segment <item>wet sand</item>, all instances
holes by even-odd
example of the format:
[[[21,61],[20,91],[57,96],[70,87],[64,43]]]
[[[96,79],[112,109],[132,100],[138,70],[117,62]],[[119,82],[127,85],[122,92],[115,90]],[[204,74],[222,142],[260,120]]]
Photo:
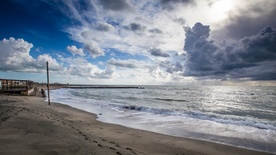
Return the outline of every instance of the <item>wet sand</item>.
[[[96,120],[96,115],[72,108],[68,106],[56,103],[51,103],[50,107],[43,97],[17,96],[12,96],[0,95],[0,154],[47,154],[51,155],[58,154],[81,154],[104,155],[152,155],[156,154],[173,155],[248,155],[264,155],[269,153],[255,151],[229,146],[204,141],[168,136],[150,132],[127,128],[122,126],[105,123],[100,122]]]

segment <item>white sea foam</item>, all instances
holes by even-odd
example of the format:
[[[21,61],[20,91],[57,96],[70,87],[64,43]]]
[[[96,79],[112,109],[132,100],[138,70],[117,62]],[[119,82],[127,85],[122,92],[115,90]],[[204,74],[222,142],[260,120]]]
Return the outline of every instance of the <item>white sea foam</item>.
[[[121,89],[95,90],[60,89],[51,91],[51,96],[53,101],[62,103],[86,111],[97,114],[99,121],[123,125],[128,127],[151,131],[175,136],[201,139],[238,146],[243,147],[271,152],[276,152],[276,140],[272,137],[276,137],[275,106],[275,95],[271,94],[276,88],[269,88],[268,95],[264,97],[263,95],[267,93],[262,90],[253,90],[254,96],[243,88],[238,87],[232,88],[199,88],[195,89],[191,88],[183,88],[179,87],[175,88],[165,87],[167,89],[151,88],[144,90],[125,90]],[[259,107],[263,104],[267,105],[264,107]]]

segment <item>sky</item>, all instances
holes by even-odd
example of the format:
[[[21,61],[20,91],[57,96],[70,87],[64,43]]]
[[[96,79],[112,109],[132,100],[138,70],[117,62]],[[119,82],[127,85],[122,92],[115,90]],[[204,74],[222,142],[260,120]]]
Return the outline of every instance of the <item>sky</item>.
[[[193,85],[218,84],[241,84],[276,85],[276,0],[270,0],[142,0],[1,0],[0,5],[0,78],[25,79],[40,82],[46,82],[46,61],[49,61],[50,75],[50,82],[77,84],[125,84],[136,85],[159,84]]]

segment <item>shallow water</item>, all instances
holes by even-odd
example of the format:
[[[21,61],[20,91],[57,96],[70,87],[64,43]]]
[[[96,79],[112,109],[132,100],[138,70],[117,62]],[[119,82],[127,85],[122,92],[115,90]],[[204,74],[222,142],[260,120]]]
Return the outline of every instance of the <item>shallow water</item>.
[[[123,125],[129,127],[181,137],[186,137],[200,139],[242,147],[260,150],[270,152],[276,152],[276,141],[274,137],[276,137],[276,87],[248,87],[220,86],[192,87],[170,86],[142,86],[146,89],[65,89],[51,90],[51,97],[53,101],[69,105],[73,107],[97,114],[99,121]]]

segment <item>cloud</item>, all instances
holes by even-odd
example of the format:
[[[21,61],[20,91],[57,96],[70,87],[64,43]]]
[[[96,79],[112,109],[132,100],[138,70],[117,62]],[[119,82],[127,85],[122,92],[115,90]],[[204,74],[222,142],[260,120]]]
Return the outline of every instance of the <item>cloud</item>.
[[[170,59],[166,59],[168,60],[158,62],[158,64],[159,68],[160,68],[171,74],[173,74],[173,76],[178,75],[176,76],[183,77],[183,72],[185,68],[184,65],[185,60],[186,62],[186,56],[185,54],[181,54],[175,53],[177,54],[171,55]]]
[[[12,37],[8,39],[4,39],[0,41],[0,71],[24,72],[28,72],[37,73],[45,72],[46,68],[46,60],[49,64],[49,69],[55,73],[55,75],[62,75],[70,77],[73,76],[81,77],[86,79],[91,78],[98,78],[107,79],[111,78],[115,76],[115,66],[108,64],[104,70],[100,69],[96,66],[81,57],[65,58],[59,54],[58,57],[59,62],[48,54],[37,55],[39,56],[36,59],[31,56],[30,53],[33,44],[28,42],[23,39],[16,39]],[[69,49],[80,50],[72,46],[68,46]]]
[[[153,48],[149,50],[150,54],[157,57],[170,57],[170,55],[162,51],[160,51],[162,50],[157,48]]]
[[[45,3],[51,4],[54,10],[58,10],[64,15],[63,19],[65,17],[69,19],[72,23],[73,24],[82,25],[86,25],[89,23],[93,22],[94,16],[97,15],[96,8],[94,2],[88,0],[78,1],[80,0],[70,1],[62,1],[59,0],[55,1],[45,1]]]
[[[209,39],[210,28],[200,23],[196,23],[193,28],[185,27],[186,36],[184,49],[187,53],[187,60],[185,66],[185,75],[200,77],[225,78],[246,78],[254,80],[276,80],[276,71],[275,67],[276,61],[276,29],[271,27],[267,27],[263,29],[257,34],[249,37],[245,37],[236,42],[225,42],[221,44],[213,40]]]
[[[195,42],[201,38],[208,38],[210,34],[210,30],[209,26],[205,26],[200,23],[196,23],[192,29],[190,27],[186,27],[184,28],[186,33],[185,32],[186,37],[185,42],[184,50],[191,50],[189,49],[193,48]]]
[[[127,11],[132,10],[132,8],[130,4],[129,5],[128,1],[124,0],[115,0],[117,1],[111,0],[101,0],[99,1],[104,8],[105,9],[111,10],[114,11]]]
[[[43,55],[39,55],[37,59],[35,61],[35,67],[42,70],[46,70],[45,69],[46,64],[45,66],[46,61],[48,61],[49,67],[50,70],[55,71],[62,71],[63,67],[63,66],[58,63],[56,59],[54,59],[48,54],[41,54]],[[39,72],[41,72],[40,70]]]
[[[162,11],[162,7],[159,2],[159,0],[153,1],[145,0],[147,1],[118,1],[118,3],[125,3],[135,10],[130,12],[112,11],[110,8],[113,3],[117,3],[117,1],[85,1],[82,3],[90,3],[86,5],[94,6],[90,9],[81,10],[81,6],[75,5],[78,1],[63,1],[59,3],[65,4],[64,5],[62,13],[71,19],[74,23],[67,26],[64,31],[68,33],[71,39],[83,45],[83,50],[85,51],[91,48],[86,44],[91,44],[88,42],[94,42],[100,50],[92,50],[92,57],[96,58],[96,57],[104,55],[106,48],[113,48],[119,51],[131,54],[132,55],[142,55],[149,56],[147,49],[151,47],[156,47],[166,51],[182,51],[183,40],[178,38],[183,38],[184,34],[178,33],[183,30],[183,26],[173,20],[184,17],[177,15],[168,15],[166,11]],[[148,11],[144,9],[150,9]]]
[[[122,68],[138,68],[138,65],[136,65],[140,63],[136,60],[123,60],[117,59],[119,60],[112,58],[108,61],[109,66],[110,65],[111,65]]]
[[[113,67],[108,65],[105,70],[100,69],[95,65],[89,62],[85,59],[81,57],[71,58],[64,58],[62,57],[60,58],[62,62],[68,64],[65,68],[64,66],[64,74],[66,74],[68,76],[75,76],[80,77],[85,79],[92,78],[101,78],[106,79],[111,78],[114,76],[115,72],[115,68]]]
[[[84,47],[84,49],[88,51],[90,53],[91,57],[95,58],[100,56],[104,56],[105,54],[102,50],[98,45],[97,43],[93,41],[90,41],[86,43]]]
[[[250,36],[254,35],[259,32],[259,30],[267,26],[276,27],[276,20],[271,20],[275,18],[276,11],[275,4],[276,6],[276,1],[270,0],[265,0],[263,1],[257,5],[255,1],[247,1],[247,3],[242,5],[244,8],[237,9],[234,11],[229,13],[229,18],[225,21],[224,22],[224,26],[217,30],[213,32],[212,33],[213,38],[218,39],[216,40],[223,39],[233,39],[237,40],[241,39],[246,36]]]
[[[186,21],[183,17],[179,17],[175,19],[176,20],[173,20],[181,25],[183,25],[187,22]]]
[[[115,73],[115,66],[109,65],[108,65],[105,71],[101,73],[95,74],[98,75],[100,77],[106,78],[110,78],[114,77]]]
[[[128,25],[123,27],[127,30],[134,31],[144,31],[146,27],[141,25],[142,24],[136,23],[131,23]]]
[[[166,70],[168,73],[182,72],[184,69],[184,65],[181,64],[181,62],[176,62],[173,64],[169,63]]]
[[[152,29],[150,29],[149,32],[151,33],[158,34],[162,34],[162,31],[156,28]]]
[[[119,78],[119,80],[123,80],[123,84],[124,82],[125,84],[126,80],[130,80],[132,83],[143,82],[147,82],[148,84],[149,80],[151,84],[160,82],[164,80],[167,81],[171,79],[170,73],[169,73],[162,69],[158,66],[149,62],[142,61],[138,61],[133,59],[123,60],[111,58],[107,63],[108,66],[113,66],[116,71],[115,78]]]
[[[150,73],[153,78],[160,79],[168,78],[169,74],[166,72],[162,70],[158,67],[154,69],[150,72]]]
[[[146,80],[154,80],[150,82],[154,83],[159,82],[164,80],[167,81],[171,80],[172,77],[170,72],[167,71],[163,69],[165,66],[149,63],[150,62],[139,61],[131,59],[127,60],[123,60],[111,58],[108,62],[108,65],[116,67],[116,74],[120,76],[122,78],[130,77],[135,79],[136,78],[140,78]]]
[[[72,45],[74,46],[67,46],[67,50],[71,53],[73,54],[73,56],[77,55],[84,56],[85,54],[84,55],[83,49],[79,48],[79,50],[76,46]]]
[[[34,60],[29,54],[30,50],[33,46],[33,44],[27,42],[22,39],[17,39],[10,37],[8,40],[4,38],[0,43],[0,69],[3,71],[15,70],[16,71],[22,71],[29,67],[28,66],[32,65],[32,62],[34,62]]]
[[[46,65],[46,61],[49,61],[51,64],[50,70],[57,70],[61,69],[61,67],[57,62],[57,61],[48,55],[39,55],[37,59],[35,59],[30,55],[30,51],[33,46],[33,44],[29,43],[23,39],[16,39],[11,37],[8,39],[4,39],[0,41],[0,70],[3,71],[10,71],[19,72],[23,71],[28,72],[41,72],[45,69]]]
[[[194,4],[195,4],[195,1],[193,0],[160,0],[161,6],[165,9],[170,11],[177,7],[177,6],[185,4],[183,5]]]
[[[113,31],[114,29],[112,25],[104,22],[100,22],[96,23],[94,27],[95,27],[96,30],[101,31]]]

